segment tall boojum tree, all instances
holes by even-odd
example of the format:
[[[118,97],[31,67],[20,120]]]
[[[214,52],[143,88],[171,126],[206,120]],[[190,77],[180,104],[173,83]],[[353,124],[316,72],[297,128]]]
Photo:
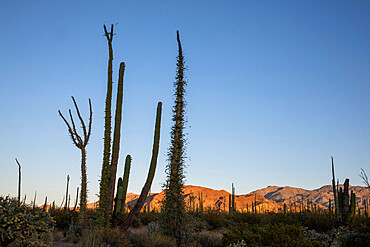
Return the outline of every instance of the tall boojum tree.
[[[185,65],[180,38],[179,31],[177,31],[178,54],[177,59],[177,64],[176,81],[174,82],[175,90],[174,94],[175,98],[175,104],[173,108],[173,118],[172,116],[173,125],[171,131],[171,145],[168,153],[167,178],[165,186],[165,199],[163,203],[163,211],[162,228],[167,234],[175,238],[178,246],[183,245],[186,240],[186,234],[184,230],[185,220],[186,222],[185,202],[183,197],[184,177],[185,143],[186,145],[184,130],[186,121],[185,118],[185,87],[187,83],[184,78]]]

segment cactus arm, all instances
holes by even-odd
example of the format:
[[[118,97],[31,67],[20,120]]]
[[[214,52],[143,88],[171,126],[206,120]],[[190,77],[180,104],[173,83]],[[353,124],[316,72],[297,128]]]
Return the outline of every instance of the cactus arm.
[[[68,200],[68,196],[69,182],[70,178],[68,174],[67,176],[67,180],[66,191],[66,197],[65,206],[65,210],[67,210]]]
[[[134,207],[130,212],[128,218],[124,221],[120,227],[124,230],[127,230],[134,220],[144,204],[152,183],[155,174],[155,170],[157,165],[157,161],[159,149],[160,132],[161,118],[162,104],[163,103],[159,102],[157,107],[156,122],[155,127],[154,140],[152,152],[152,156],[151,160],[150,167],[145,185],[143,187],[140,195]]]
[[[335,180],[334,165],[333,156],[331,156],[332,166],[332,182],[334,198],[334,202],[335,214],[338,214],[338,196],[335,184]]]
[[[122,185],[123,189],[122,202],[120,210],[120,212],[123,212],[124,207],[126,200],[127,191],[128,187],[129,177],[131,164],[131,160],[132,160],[130,155],[128,155],[126,156],[125,165],[123,178]]]
[[[119,157],[120,141],[121,128],[122,116],[123,94],[123,80],[125,69],[125,62],[120,63],[119,73],[118,88],[117,92],[116,107],[115,118],[113,138],[112,150],[112,154],[110,168],[108,183],[108,194],[109,212],[111,213],[113,208],[114,188],[115,190],[116,177],[118,161]]]
[[[15,159],[19,169],[18,170],[18,202],[20,205],[21,200],[20,202],[21,198],[20,200],[21,196],[21,166],[16,157]]]

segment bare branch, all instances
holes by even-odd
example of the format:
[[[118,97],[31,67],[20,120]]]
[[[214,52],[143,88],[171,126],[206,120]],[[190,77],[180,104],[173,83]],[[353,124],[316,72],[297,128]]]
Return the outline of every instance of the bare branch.
[[[86,137],[85,135],[85,141],[84,145],[87,145],[88,142],[91,134],[92,124],[92,108],[91,99],[89,99],[89,108],[90,112],[89,123],[88,133]]]
[[[75,136],[78,141],[79,145],[82,145],[83,144],[82,139],[78,134],[78,133],[76,129],[72,114],[71,110],[69,108],[69,113],[72,124],[73,130],[73,132]]]
[[[15,158],[17,165],[18,163],[19,169],[21,169],[21,166],[17,159],[18,158]]]
[[[111,28],[110,32],[108,32],[106,27],[104,24],[103,26],[105,34],[103,35],[107,37],[108,43],[112,43],[113,37],[115,35],[113,31],[113,29],[114,25],[112,24],[111,23]]]
[[[82,126],[83,132],[85,138],[86,140],[87,133],[85,124],[81,116],[79,109],[75,100],[73,96],[71,96],[76,109],[76,110],[78,117],[80,120]]]
[[[361,168],[361,172],[359,176],[363,179],[363,183],[367,186],[366,187],[370,188],[370,184],[366,173],[364,169]]]
[[[65,118],[60,111],[59,109],[58,111],[59,115],[64,121],[67,126],[68,130],[70,134],[74,144],[78,147],[78,143],[75,137],[75,134],[72,129],[70,125],[66,119]]]

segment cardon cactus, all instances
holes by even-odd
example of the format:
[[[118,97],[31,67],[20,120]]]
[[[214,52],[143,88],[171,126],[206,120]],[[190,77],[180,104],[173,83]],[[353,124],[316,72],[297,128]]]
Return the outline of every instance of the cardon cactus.
[[[130,170],[131,166],[131,163],[132,159],[130,155],[127,155],[125,161],[125,165],[123,179],[122,183],[123,193],[122,198],[122,202],[121,206],[120,211],[123,212],[126,200],[127,191],[129,179]]]
[[[343,191],[341,187],[337,193],[338,193],[337,199],[338,197],[338,206],[339,204],[338,213],[339,219],[341,223],[346,224],[350,223],[355,215],[356,203],[356,197],[355,193],[351,190],[351,195],[349,198],[349,179],[345,180]]]
[[[346,224],[350,223],[355,215],[356,203],[356,196],[354,192],[351,192],[351,197],[349,197],[349,179],[347,178],[344,183],[343,185],[343,189],[341,188],[338,190],[335,185],[334,165],[333,158],[334,157],[331,157],[332,163],[332,176],[333,176],[332,180],[334,199],[335,213],[337,216],[337,218],[341,224]]]
[[[155,128],[154,133],[154,137],[151,161],[147,179],[143,187],[140,195],[134,207],[130,212],[128,216],[124,221],[121,217],[114,217],[114,225],[119,225],[122,230],[127,230],[129,226],[131,226],[136,217],[139,213],[143,206],[146,200],[148,194],[150,190],[152,182],[154,178],[157,162],[159,149],[160,133],[161,120],[162,106],[162,102],[158,102],[157,108]],[[123,180],[123,186],[124,184],[124,179]],[[131,159],[129,163],[130,165]]]
[[[126,157],[124,170],[123,179],[120,177],[117,184],[117,189],[115,203],[114,212],[114,216],[115,216],[119,213],[123,213],[126,199],[128,185],[130,169],[131,167],[131,160],[132,160],[130,155],[127,155]]]
[[[117,191],[115,199],[114,215],[115,215],[119,212],[121,212],[122,204],[123,189],[122,184],[122,179],[121,176],[118,180],[117,185]]]
[[[234,212],[236,212],[236,208],[235,195],[235,188],[233,182],[232,184],[232,193],[233,194],[229,195],[229,213],[232,214]]]

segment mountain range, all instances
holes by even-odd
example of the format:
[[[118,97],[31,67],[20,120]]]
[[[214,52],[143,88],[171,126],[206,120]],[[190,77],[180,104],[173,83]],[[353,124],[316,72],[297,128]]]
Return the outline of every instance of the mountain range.
[[[333,206],[333,191],[331,185],[326,185],[317,189],[309,190],[287,186],[282,187],[276,186],[269,186],[265,188],[253,191],[247,194],[235,195],[236,209],[243,212],[252,211],[252,203],[257,206],[257,212],[277,211],[282,210],[285,203],[289,211],[298,211],[302,207],[311,209],[318,208],[327,210],[329,205],[329,199]],[[211,209],[225,211],[229,211],[229,197],[230,193],[225,190],[216,190],[200,186],[186,185],[184,188],[184,198],[187,206],[193,210],[198,210],[202,201],[204,210]],[[349,190],[354,192],[356,195],[357,208],[363,209],[365,198],[369,203],[370,195],[370,188],[359,186],[349,186]],[[157,193],[150,193],[147,198],[144,206],[153,210],[159,211],[161,207],[161,203],[164,199],[164,191]],[[127,193],[126,203],[130,209],[135,205],[139,195],[132,193]],[[91,203],[87,206],[91,208],[95,206],[95,203]]]

